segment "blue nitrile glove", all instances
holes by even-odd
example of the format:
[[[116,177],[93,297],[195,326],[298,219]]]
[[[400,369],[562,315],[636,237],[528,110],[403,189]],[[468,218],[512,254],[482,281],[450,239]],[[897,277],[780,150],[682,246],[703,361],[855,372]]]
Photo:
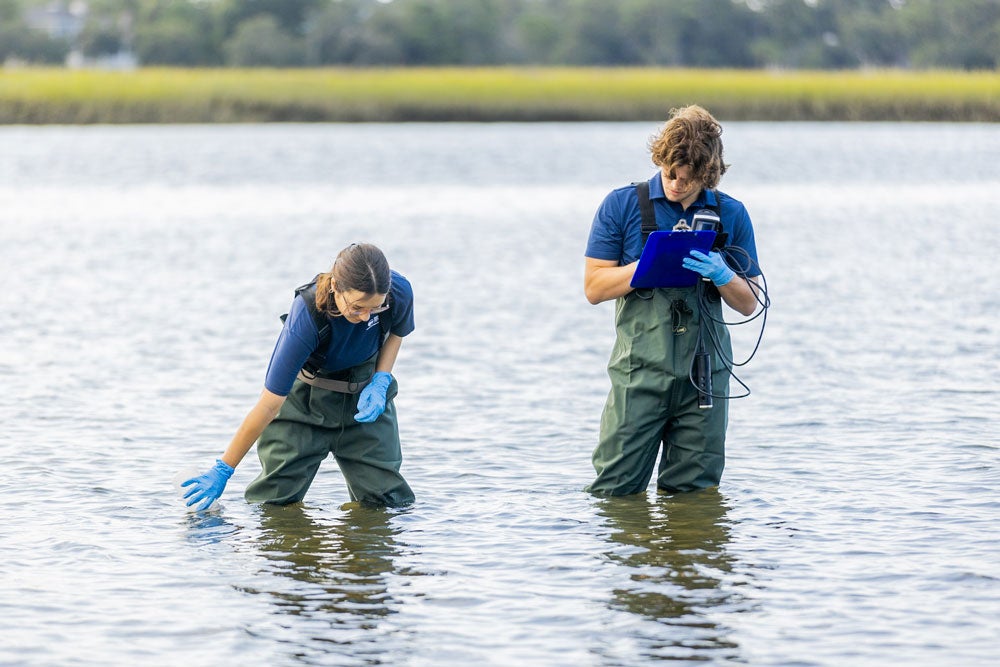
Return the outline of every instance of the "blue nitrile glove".
[[[198,502],[204,501],[202,505],[196,509],[200,511],[206,509],[221,496],[229,479],[234,472],[234,468],[225,463],[221,459],[217,459],[215,465],[204,474],[187,480],[182,483],[181,487],[192,487],[184,496],[189,507]]]
[[[376,372],[371,381],[361,392],[358,402],[358,411],[354,417],[356,421],[366,423],[374,422],[384,411],[386,403],[386,393],[393,377],[387,372]]]
[[[709,279],[718,287],[728,284],[735,275],[734,271],[728,266],[719,252],[713,251],[707,255],[697,250],[690,250],[690,256],[683,259],[682,266],[699,274]]]

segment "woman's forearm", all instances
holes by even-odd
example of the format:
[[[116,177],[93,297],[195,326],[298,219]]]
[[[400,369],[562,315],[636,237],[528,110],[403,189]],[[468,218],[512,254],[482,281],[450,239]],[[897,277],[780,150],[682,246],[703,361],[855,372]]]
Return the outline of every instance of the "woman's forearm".
[[[266,427],[276,417],[285,398],[264,389],[257,403],[246,416],[237,430],[225,452],[222,456],[222,460],[233,468],[237,467]]]
[[[383,345],[377,360],[375,371],[391,373],[401,345],[402,338],[394,334],[389,334]]]

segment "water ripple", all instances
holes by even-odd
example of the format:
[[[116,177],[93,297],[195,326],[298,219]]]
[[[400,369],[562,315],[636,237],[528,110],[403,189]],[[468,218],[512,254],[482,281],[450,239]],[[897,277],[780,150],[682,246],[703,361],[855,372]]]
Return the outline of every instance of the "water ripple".
[[[653,127],[643,124],[0,129],[0,237],[5,253],[0,329],[6,464],[0,484],[4,507],[1,663],[24,665],[170,664],[631,665],[646,663],[786,665],[992,664],[1000,610],[1000,500],[997,284],[990,252],[1000,245],[1000,228],[981,217],[1000,203],[992,162],[1000,153],[1000,134],[994,126],[732,124],[726,151],[739,166],[725,178],[752,211],[774,304],[760,356],[740,373],[754,393],[731,404],[726,474],[720,490],[599,500],[583,493],[608,381],[604,368],[613,342],[612,308],[588,306],[582,296],[582,250],[593,212],[608,188],[651,171],[640,150]],[[283,509],[248,506],[239,495],[259,467],[253,455],[237,470],[217,510],[187,513],[169,483],[176,470],[213,461],[257,395],[292,287],[326,265],[341,244],[362,238],[379,243],[417,291],[417,330],[405,341],[396,369],[404,471],[419,500],[412,507],[388,512],[351,507],[334,461],[325,463],[305,503]],[[921,146],[944,145],[975,159],[943,198],[920,177],[925,167],[909,153],[919,132]],[[873,152],[899,169],[871,178],[855,174]],[[735,331],[737,349],[753,346],[755,328]],[[399,154],[421,155],[421,170],[397,163]],[[872,202],[891,202],[873,222]]]

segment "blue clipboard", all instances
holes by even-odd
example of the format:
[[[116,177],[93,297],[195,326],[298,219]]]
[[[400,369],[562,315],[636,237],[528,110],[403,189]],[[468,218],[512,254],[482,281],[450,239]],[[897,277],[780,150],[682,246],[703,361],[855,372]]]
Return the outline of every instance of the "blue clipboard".
[[[689,287],[696,285],[700,275],[682,266],[682,260],[689,255],[690,250],[694,249],[708,254],[716,237],[716,231],[655,231],[650,234],[644,246],[631,282],[633,288]]]

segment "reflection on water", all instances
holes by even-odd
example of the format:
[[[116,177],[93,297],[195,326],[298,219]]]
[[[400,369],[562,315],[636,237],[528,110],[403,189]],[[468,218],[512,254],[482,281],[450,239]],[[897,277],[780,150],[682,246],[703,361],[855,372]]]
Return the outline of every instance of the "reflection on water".
[[[239,528],[226,519],[220,503],[210,510],[197,512],[192,511],[187,513],[185,518],[187,540],[194,545],[206,545],[219,542],[238,532]]]
[[[269,597],[276,615],[275,628],[254,628],[251,633],[286,635],[291,630],[292,636],[277,638],[288,642],[295,658],[306,662],[312,657],[336,655],[344,660],[336,664],[373,664],[398,651],[398,629],[387,621],[401,603],[392,596],[389,579],[396,571],[393,560],[400,550],[394,539],[399,529],[392,526],[393,511],[357,507],[333,517],[297,504],[284,507],[265,505],[259,507],[260,528],[251,547],[262,560],[261,570],[254,579],[267,585],[244,591]],[[296,618],[282,620],[287,615]]]
[[[644,145],[658,122],[625,124],[288,125],[0,128],[0,382],[5,426],[3,500],[0,665],[188,665],[629,666],[662,660],[761,666],[995,665],[1000,623],[1000,480],[998,355],[1000,295],[993,258],[1000,231],[991,213],[1000,206],[1000,124],[727,124],[725,187],[749,205],[774,302],[762,350],[745,374],[754,396],[732,404],[723,492],[597,501],[582,491],[593,475],[590,457],[607,388],[606,362],[614,341],[613,304],[591,307],[582,296],[583,246],[596,208],[609,189],[652,173]],[[260,469],[253,455],[236,471],[217,513],[188,515],[168,485],[174,471],[211,464],[256,396],[291,292],[351,239],[377,242],[418,291],[418,328],[405,342],[397,364],[405,473],[419,500],[403,513],[337,510],[347,496],[335,465],[310,492],[308,507],[260,508],[243,502],[242,491]],[[757,328],[734,326],[734,346],[748,352]],[[941,146],[963,169],[938,174]]]
[[[715,620],[719,612],[738,611],[745,603],[743,596],[732,588],[732,575],[736,560],[727,550],[731,528],[726,501],[716,488],[688,494],[657,494],[652,501],[644,494],[598,500],[597,511],[611,530],[607,559],[629,571],[629,586],[614,589],[610,608],[627,611],[654,622],[636,634],[643,657],[661,659],[718,660],[739,658],[738,645],[725,625]]]

